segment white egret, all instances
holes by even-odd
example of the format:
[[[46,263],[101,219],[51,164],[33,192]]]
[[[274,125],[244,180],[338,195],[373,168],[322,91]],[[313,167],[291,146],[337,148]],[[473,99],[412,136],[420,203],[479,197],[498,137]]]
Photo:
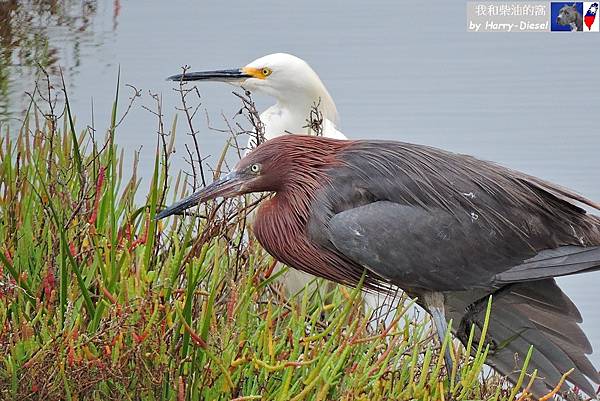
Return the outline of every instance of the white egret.
[[[237,69],[233,69],[193,72],[171,76],[168,80],[179,81],[213,81],[224,82],[241,87],[252,92],[263,93],[275,98],[276,103],[261,113],[260,117],[265,129],[265,139],[270,139],[288,133],[315,134],[306,126],[312,108],[316,105],[323,118],[322,131],[322,136],[340,139],[347,139],[336,127],[338,118],[336,106],[331,96],[319,77],[307,62],[295,56],[284,53],[275,53],[258,58],[247,65]]]
[[[246,89],[252,92],[263,93],[276,99],[276,103],[261,113],[260,118],[264,126],[265,139],[268,140],[284,134],[315,134],[307,124],[312,109],[317,105],[322,117],[321,136],[339,139],[346,139],[345,135],[335,128],[338,121],[337,109],[332,97],[319,77],[306,61],[286,53],[273,53],[259,58],[240,68],[185,73],[171,76],[167,80],[178,81],[210,81],[223,82]],[[291,268],[284,280],[289,293],[295,293],[301,290],[316,277]],[[365,294],[365,301],[376,312],[376,316],[385,316],[387,321],[390,321],[389,313],[397,302],[393,299],[388,306],[384,295]],[[256,145],[251,137],[248,148],[252,148]]]

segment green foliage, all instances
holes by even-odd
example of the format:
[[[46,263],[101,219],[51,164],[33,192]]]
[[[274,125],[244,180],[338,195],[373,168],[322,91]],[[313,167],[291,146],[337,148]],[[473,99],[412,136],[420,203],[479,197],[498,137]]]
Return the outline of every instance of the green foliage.
[[[474,358],[454,346],[453,354],[461,369],[446,377],[442,350],[438,349],[427,321],[417,319],[408,299],[389,326],[371,330],[357,290],[312,288],[288,299],[276,280],[281,273],[268,276],[271,259],[246,232],[245,203],[239,200],[210,204],[198,211],[206,218],[171,218],[167,226],[153,219],[156,209],[164,202],[168,172],[160,151],[172,146],[159,141],[153,175],[146,178],[147,205],[136,206],[135,196],[141,184],[135,173],[125,182],[116,142],[116,97],[110,129],[104,143],[97,143],[84,133],[77,134],[68,105],[62,121],[50,118],[41,121],[38,115],[26,119],[18,137],[2,136],[0,147],[0,399],[147,400],[428,400],[515,399],[506,385],[495,378],[482,381],[481,371],[488,349],[479,343]],[[183,193],[184,182],[176,176],[173,194]],[[452,345],[449,335],[444,347]]]

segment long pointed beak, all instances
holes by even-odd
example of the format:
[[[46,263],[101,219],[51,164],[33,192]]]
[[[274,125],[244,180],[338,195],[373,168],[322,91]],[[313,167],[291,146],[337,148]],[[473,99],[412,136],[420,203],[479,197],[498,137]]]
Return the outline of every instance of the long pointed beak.
[[[231,83],[238,83],[252,76],[241,69],[230,69],[226,70],[220,70],[196,72],[187,72],[183,74],[174,75],[167,78],[167,80],[176,81],[215,81]]]
[[[212,183],[201,190],[191,195],[168,207],[157,214],[155,219],[159,220],[174,214],[176,214],[199,204],[218,197],[229,197],[241,194],[241,188],[244,181],[243,177],[235,171],[233,171],[222,178]]]

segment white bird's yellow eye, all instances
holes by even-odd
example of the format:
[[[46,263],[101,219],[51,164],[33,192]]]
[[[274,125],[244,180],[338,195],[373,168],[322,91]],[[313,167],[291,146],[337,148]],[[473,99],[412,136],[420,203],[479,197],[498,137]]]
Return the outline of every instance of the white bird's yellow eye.
[[[261,72],[262,72],[263,76],[265,77],[269,76],[272,72],[272,70],[270,68],[266,67],[264,67]]]
[[[261,168],[260,164],[253,164],[252,166],[251,164],[250,170],[251,172],[256,174],[260,172]]]

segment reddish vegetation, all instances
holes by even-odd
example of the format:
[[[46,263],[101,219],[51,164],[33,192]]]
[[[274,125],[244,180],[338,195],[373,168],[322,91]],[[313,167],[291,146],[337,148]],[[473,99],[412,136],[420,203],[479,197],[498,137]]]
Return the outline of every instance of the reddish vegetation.
[[[105,168],[103,165],[99,168],[95,194],[94,205],[90,217],[88,221],[89,224],[94,225],[96,221],[100,198],[101,198],[101,193],[105,177]]]
[[[143,234],[130,244],[129,251],[133,251],[134,250],[139,246],[145,244],[147,240],[150,221],[149,215],[146,216],[145,228]]]
[[[42,281],[42,286],[45,298],[48,302],[51,298],[52,293],[56,288],[56,278],[53,270],[51,266],[49,266],[46,274]]]

